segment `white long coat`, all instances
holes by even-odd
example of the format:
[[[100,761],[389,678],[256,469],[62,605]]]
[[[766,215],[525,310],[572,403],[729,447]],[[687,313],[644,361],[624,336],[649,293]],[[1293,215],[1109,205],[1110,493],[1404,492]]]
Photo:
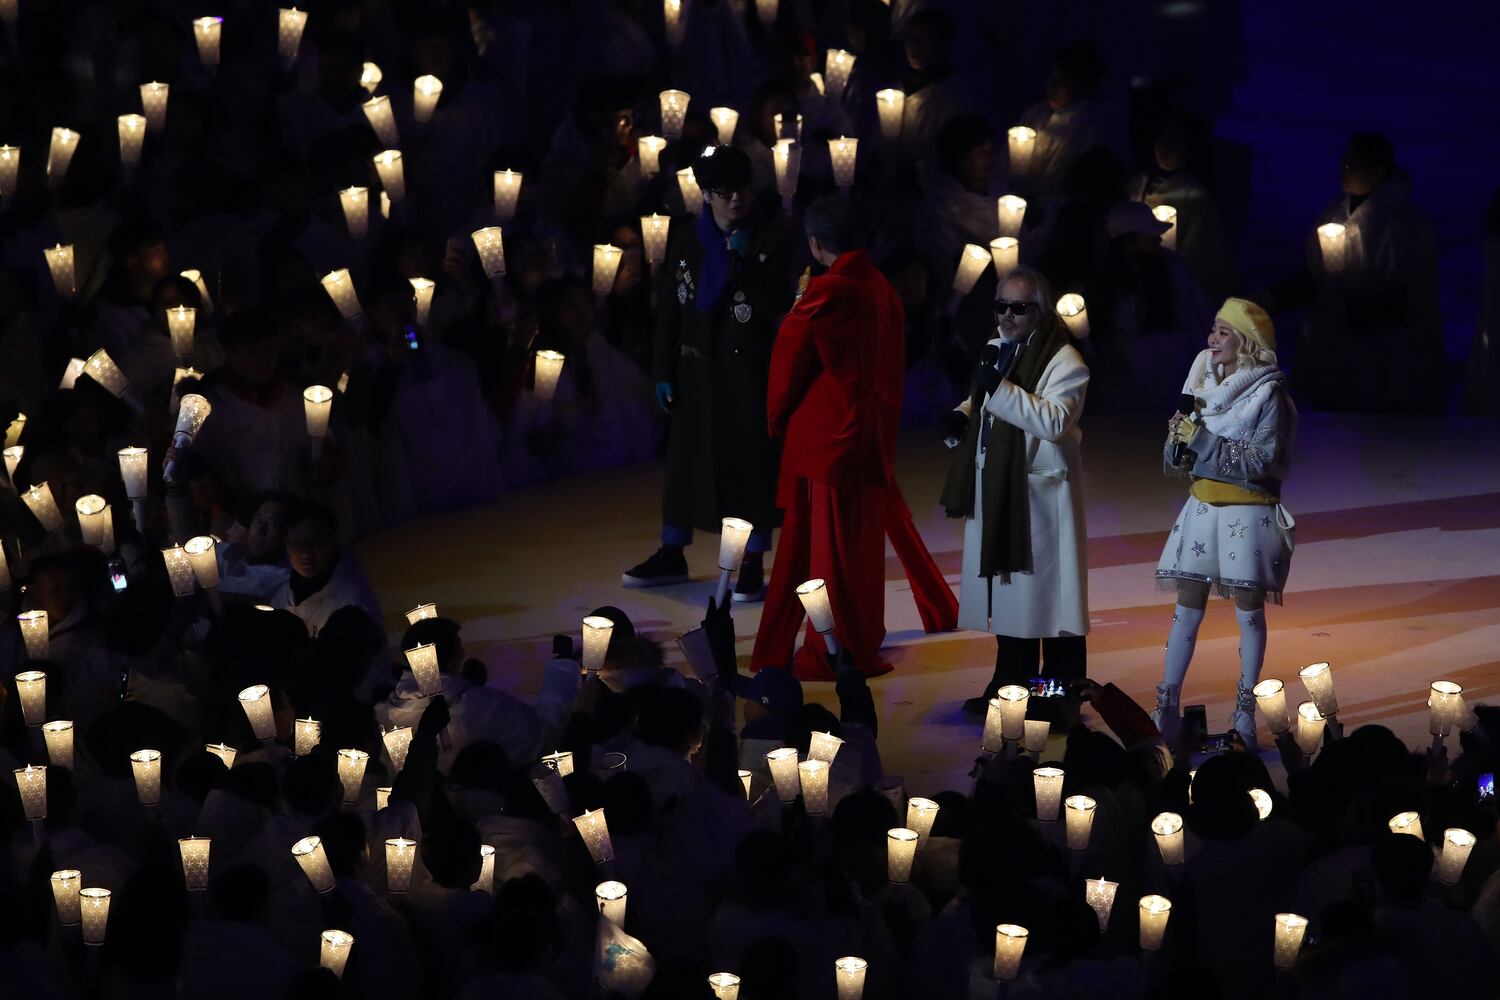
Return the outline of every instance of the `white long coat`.
[[[991,579],[979,576],[983,504],[983,472],[976,474],[975,516],[965,520],[959,628],[1023,638],[1088,634],[1086,523],[1083,504],[1080,419],[1090,372],[1075,348],[1065,345],[1052,357],[1032,394],[1005,380],[985,402],[985,410],[997,419],[1018,427],[1025,433],[1033,569]],[[958,409],[969,412],[967,400]]]

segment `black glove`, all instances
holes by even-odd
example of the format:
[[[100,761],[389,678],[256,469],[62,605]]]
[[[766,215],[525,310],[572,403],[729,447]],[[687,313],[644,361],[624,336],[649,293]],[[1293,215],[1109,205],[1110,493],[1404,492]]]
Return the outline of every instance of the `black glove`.
[[[955,409],[943,415],[940,422],[943,440],[956,439],[962,440],[966,436],[969,419],[961,410]]]
[[[993,393],[1003,380],[1001,372],[995,367],[981,363],[973,372],[971,380],[972,389],[987,394]]]

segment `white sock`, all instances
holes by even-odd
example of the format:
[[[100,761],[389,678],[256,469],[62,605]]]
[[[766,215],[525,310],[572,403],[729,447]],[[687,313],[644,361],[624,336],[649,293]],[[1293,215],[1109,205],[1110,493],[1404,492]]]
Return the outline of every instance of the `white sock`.
[[[1248,611],[1237,609],[1236,614],[1240,629],[1240,640],[1239,651],[1242,686],[1248,689],[1253,687],[1259,680],[1267,644],[1267,629],[1264,608]]]
[[[1171,629],[1165,651],[1163,684],[1182,685],[1194,652],[1198,631],[1205,614],[1205,610],[1189,608],[1178,604],[1174,608]]]

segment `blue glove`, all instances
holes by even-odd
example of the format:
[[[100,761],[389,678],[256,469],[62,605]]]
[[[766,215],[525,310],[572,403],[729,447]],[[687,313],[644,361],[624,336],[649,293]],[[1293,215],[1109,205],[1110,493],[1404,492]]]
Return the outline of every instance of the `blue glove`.
[[[658,382],[655,387],[655,392],[656,400],[660,408],[665,412],[671,413],[673,400],[673,387],[671,382]]]

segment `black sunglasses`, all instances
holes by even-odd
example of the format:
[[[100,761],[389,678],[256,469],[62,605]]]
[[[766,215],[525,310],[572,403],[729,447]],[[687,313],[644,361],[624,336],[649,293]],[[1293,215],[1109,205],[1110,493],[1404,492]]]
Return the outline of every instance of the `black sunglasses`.
[[[1035,303],[1023,301],[1016,301],[996,300],[994,304],[994,311],[997,316],[1003,315],[1008,311],[1017,316],[1025,316],[1035,307]]]

